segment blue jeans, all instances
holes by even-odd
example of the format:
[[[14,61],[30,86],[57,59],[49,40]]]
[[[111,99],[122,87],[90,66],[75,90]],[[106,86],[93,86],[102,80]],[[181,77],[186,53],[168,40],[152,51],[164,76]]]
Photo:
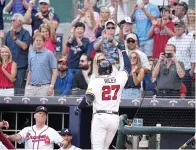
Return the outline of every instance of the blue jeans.
[[[141,97],[141,93],[139,88],[129,88],[127,89],[123,89],[121,99],[127,100],[131,100],[140,99]]]
[[[14,83],[14,95],[17,96],[24,96],[24,92],[26,81],[25,79],[27,71],[27,68],[18,68],[17,71],[16,79]]]
[[[154,41],[153,39],[151,39],[144,41],[140,41],[140,45],[139,49],[145,53],[148,57],[151,56],[152,56],[153,45]]]

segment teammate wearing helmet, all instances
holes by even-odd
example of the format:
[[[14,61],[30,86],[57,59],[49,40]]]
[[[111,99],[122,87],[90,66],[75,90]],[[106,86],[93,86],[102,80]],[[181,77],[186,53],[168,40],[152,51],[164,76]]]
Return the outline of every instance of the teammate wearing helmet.
[[[118,128],[119,122],[119,116],[118,114],[120,101],[122,93],[122,91],[127,81],[129,73],[131,69],[130,61],[125,50],[125,48],[124,44],[122,44],[116,43],[117,47],[121,50],[124,62],[124,70],[120,72],[119,70],[117,74],[112,74],[112,67],[111,63],[107,60],[103,60],[99,63],[98,68],[98,77],[94,78],[95,79],[90,80],[87,91],[85,96],[81,102],[75,109],[75,114],[78,115],[79,111],[84,107],[88,105],[93,105],[93,115],[91,133],[91,137],[92,149],[108,149],[113,139]]]

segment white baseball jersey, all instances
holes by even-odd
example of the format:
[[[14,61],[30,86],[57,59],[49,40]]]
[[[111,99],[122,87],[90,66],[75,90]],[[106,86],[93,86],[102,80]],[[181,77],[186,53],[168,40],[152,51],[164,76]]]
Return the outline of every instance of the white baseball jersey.
[[[127,81],[128,77],[128,75],[126,71],[118,71],[117,73],[107,76],[103,76],[90,80],[87,91],[87,93],[92,94],[94,95],[95,99],[93,102],[93,113],[94,113],[99,110],[106,110],[119,112],[119,106],[121,98],[121,94],[124,87]]]
[[[50,127],[49,127],[46,125],[41,129],[38,130],[35,125],[34,126],[28,127],[25,128],[18,133],[22,137],[21,141],[18,142],[21,143],[25,142],[25,149],[29,149],[34,150],[34,149],[39,150],[37,149],[44,150],[50,150],[54,148],[54,143],[59,145],[63,140],[63,139],[59,134],[57,131]]]

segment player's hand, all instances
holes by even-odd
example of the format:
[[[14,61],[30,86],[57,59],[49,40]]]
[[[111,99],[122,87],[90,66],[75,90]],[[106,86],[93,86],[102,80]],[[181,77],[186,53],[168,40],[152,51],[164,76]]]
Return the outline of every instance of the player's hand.
[[[64,149],[67,149],[68,143],[68,141],[67,140],[63,140],[61,143],[61,147]]]
[[[4,121],[0,122],[0,128],[6,127],[4,128],[8,129],[9,127],[9,123],[8,122],[3,120]]]
[[[77,105],[74,110],[75,115],[78,116],[80,112],[80,110]]]

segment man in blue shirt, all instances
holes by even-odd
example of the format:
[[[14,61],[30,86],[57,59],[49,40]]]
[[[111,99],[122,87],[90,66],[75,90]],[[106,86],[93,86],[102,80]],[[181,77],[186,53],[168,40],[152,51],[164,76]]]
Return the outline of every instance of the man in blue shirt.
[[[52,52],[48,50],[44,47],[45,37],[41,33],[37,33],[34,38],[34,42],[33,45],[34,49],[31,51],[30,51],[28,59],[28,72],[26,85],[25,92],[25,96],[53,96],[54,94],[54,86],[56,81],[57,75],[57,61],[55,56]]]
[[[64,59],[59,59],[58,62],[58,71],[59,75],[57,77],[54,89],[55,89],[55,93],[60,94],[62,96],[63,96],[69,93],[69,92],[72,88],[72,83],[73,77],[72,73],[71,73],[67,71],[68,69],[68,64],[66,60]]]
[[[34,3],[31,2],[29,5],[29,7],[26,13],[25,14],[24,19],[25,17],[25,23],[28,24],[32,25],[32,35],[33,35],[35,30],[39,28],[41,24],[45,23],[46,24],[50,24],[49,18],[50,10],[49,12],[50,4],[50,0],[39,0],[39,6],[40,12],[36,13],[38,14],[32,15],[32,11],[33,9]],[[60,20],[56,14],[52,14],[54,15],[53,20],[53,24],[55,29],[57,29],[58,26],[60,22]]]
[[[131,15],[132,20],[135,21],[136,25],[136,32],[139,38],[140,46],[140,50],[144,52],[148,57],[152,56],[153,43],[153,39],[148,37],[148,32],[152,25],[151,21],[160,16],[160,12],[157,6],[153,4],[149,3],[149,0],[143,0],[143,2],[142,3],[138,3],[135,7]]]
[[[16,62],[17,66],[17,72],[16,79],[14,85],[14,92],[15,96],[23,96],[24,92],[25,82],[25,77],[27,69],[28,63],[28,53],[30,42],[30,36],[29,32],[22,27],[24,21],[24,17],[20,14],[17,13],[13,15],[11,25],[12,29],[7,33],[5,39],[5,43],[9,48],[11,50],[12,56],[13,61]]]

